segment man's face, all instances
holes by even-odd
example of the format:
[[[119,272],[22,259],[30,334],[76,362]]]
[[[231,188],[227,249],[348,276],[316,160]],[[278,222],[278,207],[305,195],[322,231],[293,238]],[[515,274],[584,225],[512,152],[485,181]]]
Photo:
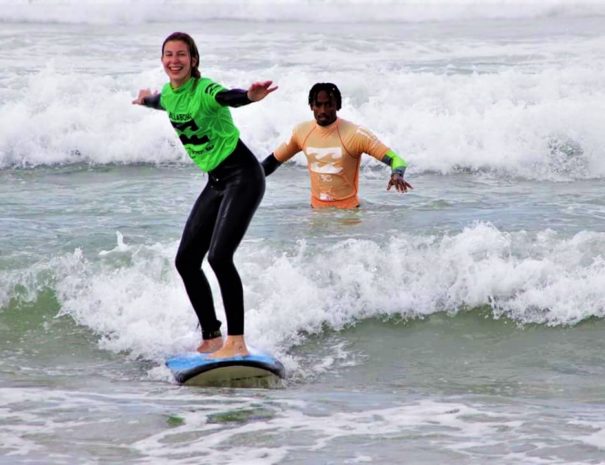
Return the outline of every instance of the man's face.
[[[333,123],[337,117],[336,112],[337,114],[336,101],[327,91],[320,91],[317,95],[315,101],[312,103],[311,108],[314,114],[314,118],[320,126],[327,126]]]

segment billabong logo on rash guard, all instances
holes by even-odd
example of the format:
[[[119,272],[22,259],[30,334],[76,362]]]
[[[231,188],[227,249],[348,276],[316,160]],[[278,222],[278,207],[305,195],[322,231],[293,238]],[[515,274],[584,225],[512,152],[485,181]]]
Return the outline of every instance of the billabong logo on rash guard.
[[[325,148],[315,147],[308,147],[304,150],[308,158],[310,170],[317,173],[328,174],[337,174],[342,172],[343,168],[339,161],[342,157],[342,151],[341,147],[338,146],[334,147],[329,147]]]

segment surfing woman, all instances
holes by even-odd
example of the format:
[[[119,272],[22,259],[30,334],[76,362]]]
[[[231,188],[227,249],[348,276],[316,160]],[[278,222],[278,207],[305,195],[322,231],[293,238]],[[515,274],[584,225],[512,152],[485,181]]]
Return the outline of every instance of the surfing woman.
[[[212,352],[211,357],[231,357],[248,353],[244,338],[244,308],[242,283],[233,261],[235,251],[243,237],[264,193],[265,186],[264,173],[257,159],[239,138],[239,130],[235,127],[228,107],[237,107],[261,100],[278,88],[268,81],[254,83],[246,90],[228,89],[199,74],[199,55],[195,42],[187,33],[175,32],[166,38],[162,46],[162,65],[169,80],[160,93],[153,93],[148,89],[140,90],[133,103],[167,111],[170,120],[187,152],[200,169],[208,173],[208,182],[193,207],[184,229],[176,258],[176,267],[183,280],[188,295],[199,320],[202,332],[202,341],[197,350],[201,352]],[[201,268],[203,259],[206,254],[219,283],[227,320],[227,339],[223,342],[220,328],[221,322],[217,320],[210,286]]]

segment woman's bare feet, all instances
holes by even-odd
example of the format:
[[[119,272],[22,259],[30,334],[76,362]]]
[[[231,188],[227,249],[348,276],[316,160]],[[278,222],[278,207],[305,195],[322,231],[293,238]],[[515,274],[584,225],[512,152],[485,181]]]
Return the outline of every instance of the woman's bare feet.
[[[245,344],[244,335],[238,335],[236,336],[227,336],[225,341],[221,348],[209,355],[209,358],[225,358],[237,356],[242,356],[250,354]]]
[[[196,350],[201,353],[210,353],[219,350],[223,347],[223,341],[222,337],[217,337],[207,340],[203,340]]]

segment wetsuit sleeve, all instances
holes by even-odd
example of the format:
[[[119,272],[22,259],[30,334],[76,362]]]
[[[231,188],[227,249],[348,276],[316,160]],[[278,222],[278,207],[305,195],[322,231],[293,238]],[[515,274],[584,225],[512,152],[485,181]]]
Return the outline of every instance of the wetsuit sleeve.
[[[403,177],[407,167],[407,163],[404,159],[400,157],[393,151],[389,149],[387,153],[383,157],[381,161],[391,167],[393,174],[398,174]]]
[[[282,163],[276,159],[273,153],[271,154],[265,158],[261,164],[263,168],[266,177],[267,176],[268,176],[276,170]]]
[[[161,95],[162,94],[159,93],[149,96],[143,98],[143,105],[152,108],[159,110],[164,110],[164,109],[161,105]]]
[[[202,78],[196,87],[195,94],[197,100],[196,104],[198,108],[217,109],[227,105],[221,104],[217,98],[218,94],[227,90],[221,85],[209,79]]]
[[[252,103],[252,101],[248,98],[247,94],[247,90],[239,89],[232,89],[230,90],[223,90],[217,93],[215,97],[216,102],[223,106],[238,107]]]

